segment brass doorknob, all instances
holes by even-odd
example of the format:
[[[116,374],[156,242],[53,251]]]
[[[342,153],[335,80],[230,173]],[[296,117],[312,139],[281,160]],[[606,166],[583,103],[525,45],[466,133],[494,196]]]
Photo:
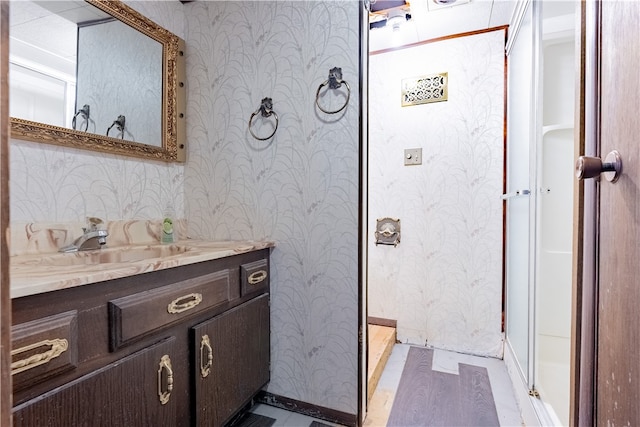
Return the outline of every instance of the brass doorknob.
[[[603,173],[606,179],[614,184],[618,180],[622,172],[622,162],[621,157],[618,151],[614,150],[607,155],[604,162],[597,157],[580,156],[576,162],[576,177],[580,180],[597,177]]]

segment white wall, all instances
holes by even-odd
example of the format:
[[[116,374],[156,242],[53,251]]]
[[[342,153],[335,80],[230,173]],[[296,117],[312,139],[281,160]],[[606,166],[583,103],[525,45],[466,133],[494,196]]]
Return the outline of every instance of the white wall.
[[[398,320],[398,337],[401,341],[476,354],[501,357],[502,353],[501,314],[502,278],[502,216],[504,96],[504,51],[505,29],[437,42],[370,56],[369,105],[370,110],[369,177],[369,315]],[[401,107],[401,79],[448,71],[449,85],[449,101],[406,107]],[[373,245],[376,219],[388,216],[401,219],[402,239],[398,247]],[[403,156],[405,148],[423,148],[422,166],[404,166]]]

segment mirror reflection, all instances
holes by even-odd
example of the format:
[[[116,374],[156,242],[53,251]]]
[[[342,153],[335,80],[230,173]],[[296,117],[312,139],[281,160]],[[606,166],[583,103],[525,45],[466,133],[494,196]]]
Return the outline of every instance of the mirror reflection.
[[[78,116],[90,127],[89,131],[128,140],[154,145],[161,141],[162,87],[162,48],[160,43],[143,35],[122,22],[111,19],[105,22],[82,24],[78,26],[77,84],[75,114],[87,104],[90,108],[90,114],[87,119],[82,113]]]
[[[11,117],[159,147],[163,147],[163,48],[162,44],[82,0],[66,1],[12,1],[10,23],[10,113]]]
[[[11,134],[12,138],[155,160],[184,162],[186,158],[185,127],[184,41],[119,0],[20,1],[12,2],[10,61],[11,65]],[[65,27],[72,30],[59,30]]]

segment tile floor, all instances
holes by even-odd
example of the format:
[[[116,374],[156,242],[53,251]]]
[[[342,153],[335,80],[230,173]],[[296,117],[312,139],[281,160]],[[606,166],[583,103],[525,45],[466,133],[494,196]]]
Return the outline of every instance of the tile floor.
[[[437,371],[458,374],[458,362],[483,367],[487,369],[498,416],[501,426],[515,427],[523,425],[506,368],[504,362],[498,359],[473,356],[464,354],[441,350],[435,350],[433,362],[433,369]],[[369,405],[368,412],[364,425],[368,427],[382,427],[386,425],[410,346],[406,344],[396,344],[388,361]],[[277,420],[273,427],[306,427],[315,421],[328,426],[339,426],[339,425],[266,405],[258,404],[252,408],[251,412],[273,418]]]
[[[256,404],[251,410],[252,413],[265,416],[276,420],[272,427],[309,427],[314,421],[323,425],[335,427],[339,427],[340,425],[321,420],[293,412],[263,404]]]

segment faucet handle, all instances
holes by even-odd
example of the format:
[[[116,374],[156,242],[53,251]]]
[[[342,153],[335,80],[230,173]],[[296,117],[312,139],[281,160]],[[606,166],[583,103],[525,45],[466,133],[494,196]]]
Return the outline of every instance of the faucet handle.
[[[86,218],[88,227],[83,229],[85,231],[84,232],[97,230],[97,226],[103,223],[103,220],[97,217],[88,217]]]

